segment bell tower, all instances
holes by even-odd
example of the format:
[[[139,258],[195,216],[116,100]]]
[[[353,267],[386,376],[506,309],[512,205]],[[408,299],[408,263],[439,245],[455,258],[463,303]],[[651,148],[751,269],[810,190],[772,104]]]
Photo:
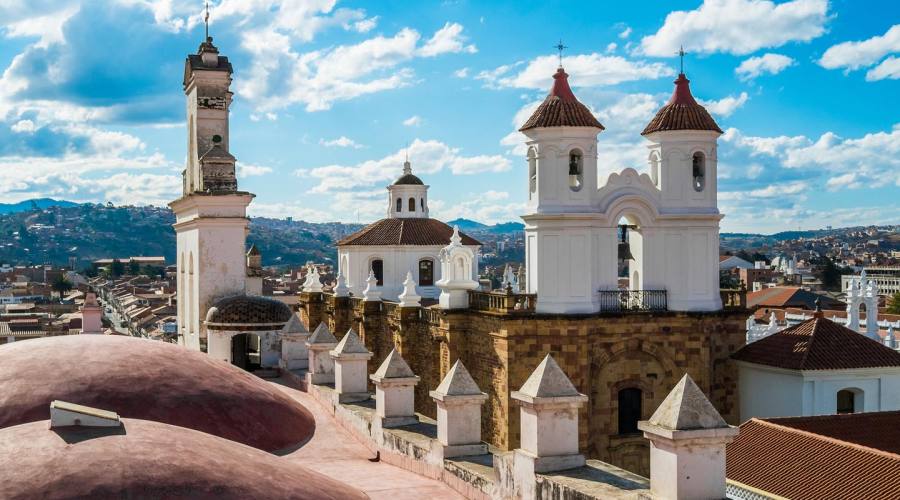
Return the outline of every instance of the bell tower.
[[[413,174],[411,164],[407,159],[403,165],[403,174],[394,183],[387,187],[389,197],[388,218],[429,218],[427,193],[429,186],[424,184],[419,177]]]
[[[228,115],[231,98],[232,67],[227,57],[221,55],[208,35],[195,54],[189,54],[185,62],[183,85],[186,98],[187,132],[187,161],[183,176],[183,192],[181,197],[169,204],[176,217],[175,227],[177,243],[177,310],[179,343],[195,350],[205,350],[206,334],[203,324],[207,311],[214,300],[225,296],[245,293],[247,276],[246,267],[245,244],[249,221],[245,211],[254,195],[239,190],[235,173],[235,158],[229,153],[229,132]]]

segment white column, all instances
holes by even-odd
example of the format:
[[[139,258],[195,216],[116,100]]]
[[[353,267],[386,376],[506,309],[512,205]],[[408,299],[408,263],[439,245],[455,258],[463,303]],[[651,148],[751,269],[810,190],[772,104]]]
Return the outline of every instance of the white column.
[[[442,448],[442,458],[462,456],[479,455],[487,453],[487,445],[481,442],[481,407],[488,396],[480,390],[461,361],[457,360],[436,389],[430,392],[430,396],[435,400],[437,407],[437,439]]]
[[[367,383],[367,362],[374,354],[368,351],[355,331],[351,328],[330,353],[330,355],[334,362],[334,376],[335,390],[339,403],[363,401],[369,398]]]
[[[729,426],[690,377],[686,374],[670,393],[649,420],[639,422],[638,427],[651,442],[650,462],[651,470],[650,478],[652,498],[663,500],[686,499],[725,499],[725,484],[726,446],[740,432],[737,427]]]
[[[334,383],[334,362],[330,355],[330,351],[337,345],[337,340],[323,323],[320,324],[309,338],[306,344],[308,351],[308,363],[307,384],[329,384]]]
[[[415,375],[397,351],[393,349],[375,373],[370,376],[375,386],[376,416],[381,422],[381,428],[397,427],[417,423],[414,407],[414,387],[419,381],[419,377]]]

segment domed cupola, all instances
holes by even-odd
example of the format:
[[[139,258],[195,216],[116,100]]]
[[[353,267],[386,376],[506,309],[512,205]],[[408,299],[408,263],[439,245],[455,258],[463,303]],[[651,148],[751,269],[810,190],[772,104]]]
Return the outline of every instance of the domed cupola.
[[[251,331],[280,330],[290,320],[293,313],[287,305],[280,301],[259,296],[236,295],[219,299],[207,312],[205,325],[210,330],[226,330],[230,331],[243,330]]]
[[[577,100],[568,83],[568,75],[561,65],[553,76],[554,82],[548,95],[531,116],[519,130],[523,132],[530,129],[548,127],[593,127],[601,130],[605,129],[586,106]]]
[[[695,130],[722,132],[708,111],[693,98],[689,84],[690,82],[682,72],[675,81],[675,89],[669,101],[659,110],[655,116],[642,132],[645,136],[649,134],[662,131]]]
[[[403,165],[403,174],[392,184],[388,187],[389,197],[388,218],[428,218],[428,205],[427,194],[428,186],[418,177],[412,173],[411,163],[407,160]]]

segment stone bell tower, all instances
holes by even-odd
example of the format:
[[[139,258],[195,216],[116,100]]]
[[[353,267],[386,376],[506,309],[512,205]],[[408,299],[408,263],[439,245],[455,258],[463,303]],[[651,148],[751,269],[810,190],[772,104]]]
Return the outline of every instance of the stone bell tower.
[[[232,97],[230,89],[233,68],[226,57],[220,54],[208,35],[195,54],[191,54],[186,58],[183,83],[187,106],[188,151],[186,168],[183,173],[183,195],[169,205],[176,216],[175,228],[177,240],[177,310],[179,343],[193,349],[204,350],[206,335],[202,325],[208,309],[213,300],[224,296],[245,293],[246,273],[245,241],[249,222],[245,210],[255,195],[238,190],[235,172],[235,159],[229,152],[228,112]]]

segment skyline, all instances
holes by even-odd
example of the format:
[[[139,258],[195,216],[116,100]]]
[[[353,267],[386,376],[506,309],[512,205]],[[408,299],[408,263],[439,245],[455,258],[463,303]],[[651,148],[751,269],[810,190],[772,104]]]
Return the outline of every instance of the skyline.
[[[627,166],[646,172],[646,153],[639,132],[672,92],[680,44],[688,54],[683,63],[694,94],[712,113],[725,133],[719,140],[719,201],[723,231],[759,232],[889,223],[900,220],[900,120],[892,103],[900,93],[900,24],[890,24],[899,8],[884,1],[882,9],[824,0],[681,2],[671,12],[663,2],[649,6],[590,6],[591,12],[574,2],[516,10],[510,2],[478,7],[468,2],[438,2],[410,7],[399,3],[243,1],[226,0],[210,3],[210,35],[235,66],[235,98],[231,116],[231,151],[238,159],[241,188],[257,194],[250,215],[322,221],[367,222],[383,217],[387,206],[385,186],[400,174],[407,149],[414,169],[430,186],[431,216],[445,220],[464,217],[488,223],[520,220],[526,194],[524,147],[516,130],[548,92],[558,60],[557,39],[567,46],[562,60],[577,97],[592,109],[606,129],[598,136],[600,179]],[[203,2],[121,0],[113,2],[0,2],[2,44],[0,51],[0,203],[46,196],[78,201],[164,205],[179,195],[185,152],[184,103],[179,82],[184,56],[195,51],[203,35]]]

